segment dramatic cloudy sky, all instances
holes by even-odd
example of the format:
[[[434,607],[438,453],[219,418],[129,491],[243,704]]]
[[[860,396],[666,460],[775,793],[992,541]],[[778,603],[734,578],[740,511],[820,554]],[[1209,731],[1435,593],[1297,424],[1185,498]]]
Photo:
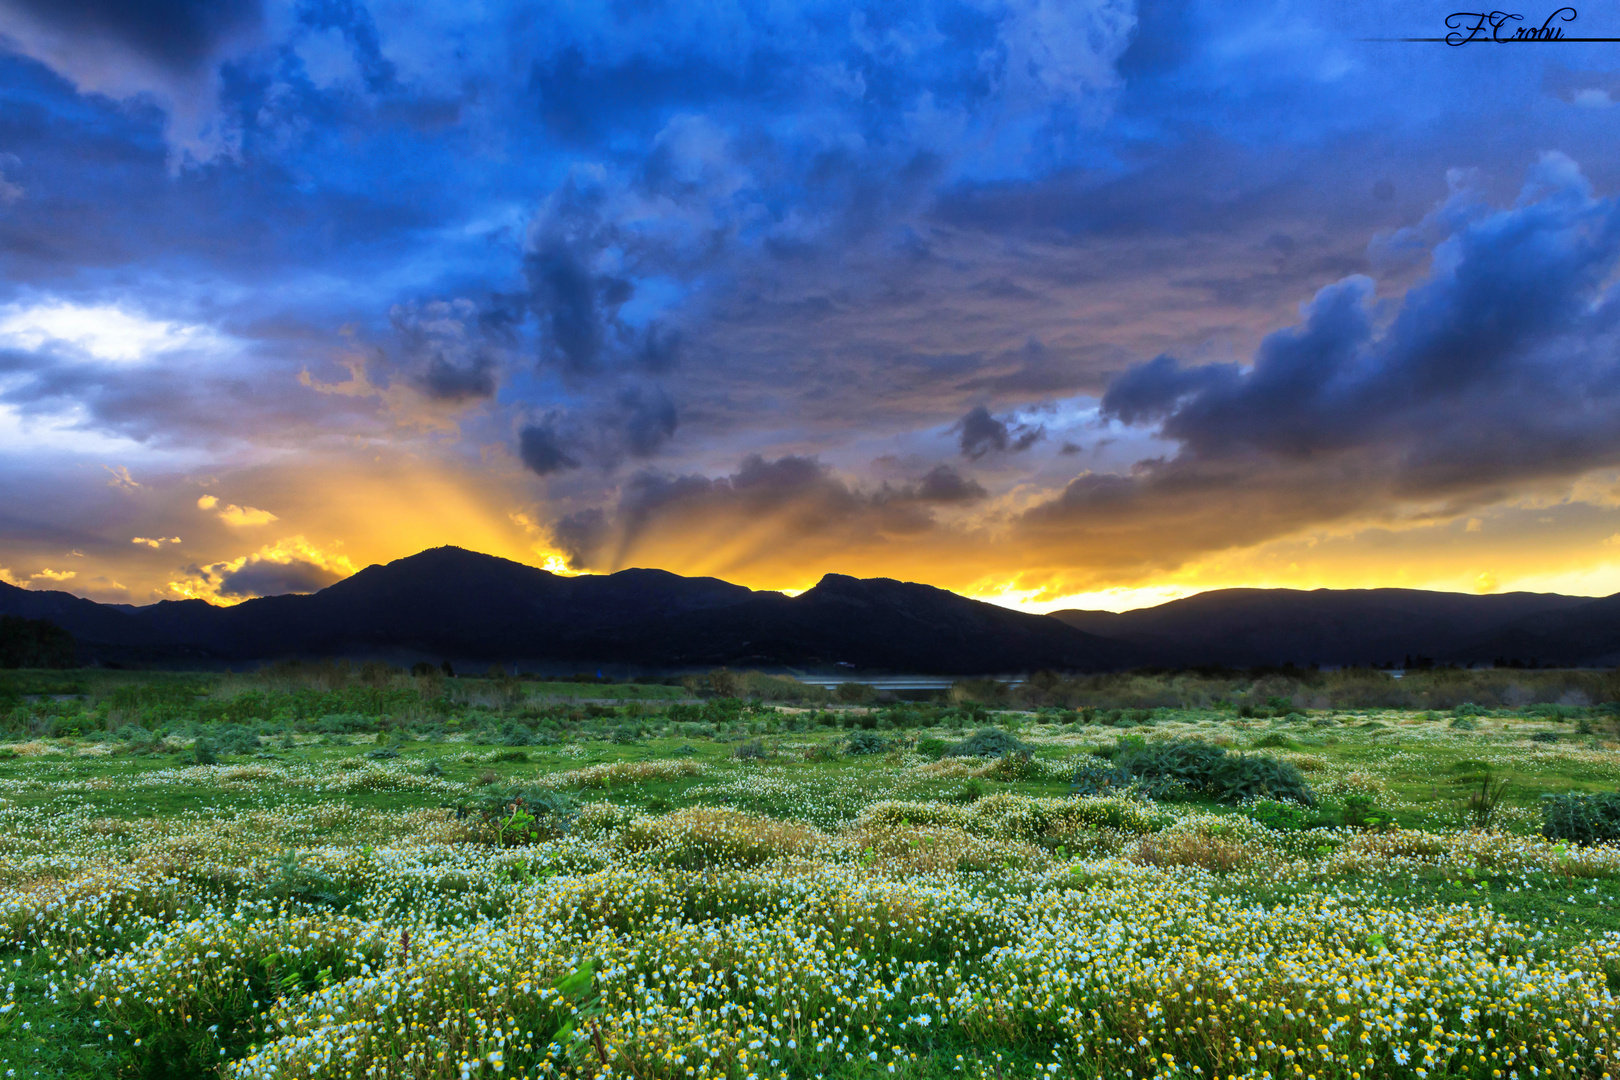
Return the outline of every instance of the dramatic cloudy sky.
[[[221,602],[321,587],[366,565],[448,542],[564,571],[656,566],[768,588],[803,589],[827,571],[911,578],[1026,607],[1131,606],[1222,585],[1379,586],[1614,593],[1620,574],[1620,44],[1464,45],[1365,40],[1438,34],[1454,4],[1085,0],[716,0],[426,4],[379,0],[0,0],[0,580],[129,603],[198,595]],[[1620,15],[1584,8],[1569,33],[1620,37]]]

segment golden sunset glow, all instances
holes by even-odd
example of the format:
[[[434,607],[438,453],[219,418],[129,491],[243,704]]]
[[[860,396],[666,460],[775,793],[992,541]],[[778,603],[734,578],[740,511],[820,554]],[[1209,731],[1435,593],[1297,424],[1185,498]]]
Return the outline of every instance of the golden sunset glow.
[[[1481,595],[1540,589],[1601,596],[1620,589],[1620,422],[1612,312],[1620,305],[1620,176],[1611,168],[1613,80],[1566,65],[1564,49],[1502,49],[1482,78],[1483,52],[1390,50],[1345,7],[1226,15],[1194,33],[1156,7],[993,3],[898,6],[882,28],[785,5],[672,8],[647,24],[623,5],[548,8],[534,25],[479,7],[411,14],[356,5],[364,30],[247,14],[241,35],[187,37],[185,63],[109,23],[85,39],[0,31],[0,98],[37,119],[1,148],[0,582],[134,605],[182,596],[222,603],[322,588],[365,567],[447,543],[571,575],[647,567],[797,593],[830,573],[920,581],[1025,610],[1140,607],[1219,588],[1422,588]],[[768,70],[773,92],[708,74]],[[631,72],[669,72],[656,92]]]

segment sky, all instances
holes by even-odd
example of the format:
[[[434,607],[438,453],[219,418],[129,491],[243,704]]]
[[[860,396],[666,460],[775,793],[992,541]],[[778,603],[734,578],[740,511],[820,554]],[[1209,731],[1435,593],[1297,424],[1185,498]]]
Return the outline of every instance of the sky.
[[[572,574],[648,566],[793,592],[832,572],[920,581],[1029,610],[1136,607],[1223,586],[1620,592],[1620,44],[1389,41],[1442,34],[1454,4],[1083,0],[407,3],[390,0],[0,0],[0,581],[126,604],[311,592],[369,565],[448,543]],[[1566,34],[1620,37],[1620,14],[1584,8]]]

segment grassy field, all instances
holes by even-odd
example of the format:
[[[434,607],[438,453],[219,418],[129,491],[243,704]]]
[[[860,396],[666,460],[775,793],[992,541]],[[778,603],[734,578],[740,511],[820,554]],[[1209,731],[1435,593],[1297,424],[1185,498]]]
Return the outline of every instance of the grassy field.
[[[1620,791],[1616,711],[1600,703],[1463,704],[1443,709],[1321,707],[1262,686],[1176,707],[1034,706],[1015,701],[837,705],[755,681],[776,703],[689,687],[421,677],[332,666],[224,676],[75,672],[0,673],[0,910],[7,1001],[0,1005],[0,1071],[7,1077],[942,1077],[1598,1078],[1620,1073],[1620,847],[1542,836],[1545,795]]]

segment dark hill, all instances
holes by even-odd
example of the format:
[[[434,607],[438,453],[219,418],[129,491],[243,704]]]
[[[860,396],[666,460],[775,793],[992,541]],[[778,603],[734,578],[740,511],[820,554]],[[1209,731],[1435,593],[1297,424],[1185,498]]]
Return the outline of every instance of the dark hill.
[[[1581,602],[1571,607],[1539,612],[1480,633],[1451,655],[1538,662],[1543,666],[1620,666],[1620,595]]]
[[[1161,666],[1215,664],[1239,667],[1293,663],[1300,665],[1404,664],[1408,657],[1491,664],[1497,657],[1547,660],[1555,655],[1571,663],[1597,663],[1620,648],[1620,603],[1551,594],[1518,593],[1478,595],[1399,589],[1295,591],[1291,590],[1233,589],[1212,591],[1153,607],[1120,613],[1076,610],[1053,612],[1052,616],[1077,628],[1140,646]]]
[[[637,569],[599,576],[563,577],[514,562],[452,548],[438,548],[360,572],[315,594],[268,597],[221,609],[199,601],[166,602],[138,608],[97,604],[64,594],[0,587],[0,612],[50,619],[76,636],[85,659],[134,663],[227,665],[294,657],[345,657],[562,668],[605,665],[652,669],[730,666],[815,668],[969,674],[1049,668],[1092,670],[1132,666],[1137,650],[1078,631],[1042,616],[1019,613],[922,585],[830,575],[799,597],[754,591],[711,578],[685,578],[662,571]]]

